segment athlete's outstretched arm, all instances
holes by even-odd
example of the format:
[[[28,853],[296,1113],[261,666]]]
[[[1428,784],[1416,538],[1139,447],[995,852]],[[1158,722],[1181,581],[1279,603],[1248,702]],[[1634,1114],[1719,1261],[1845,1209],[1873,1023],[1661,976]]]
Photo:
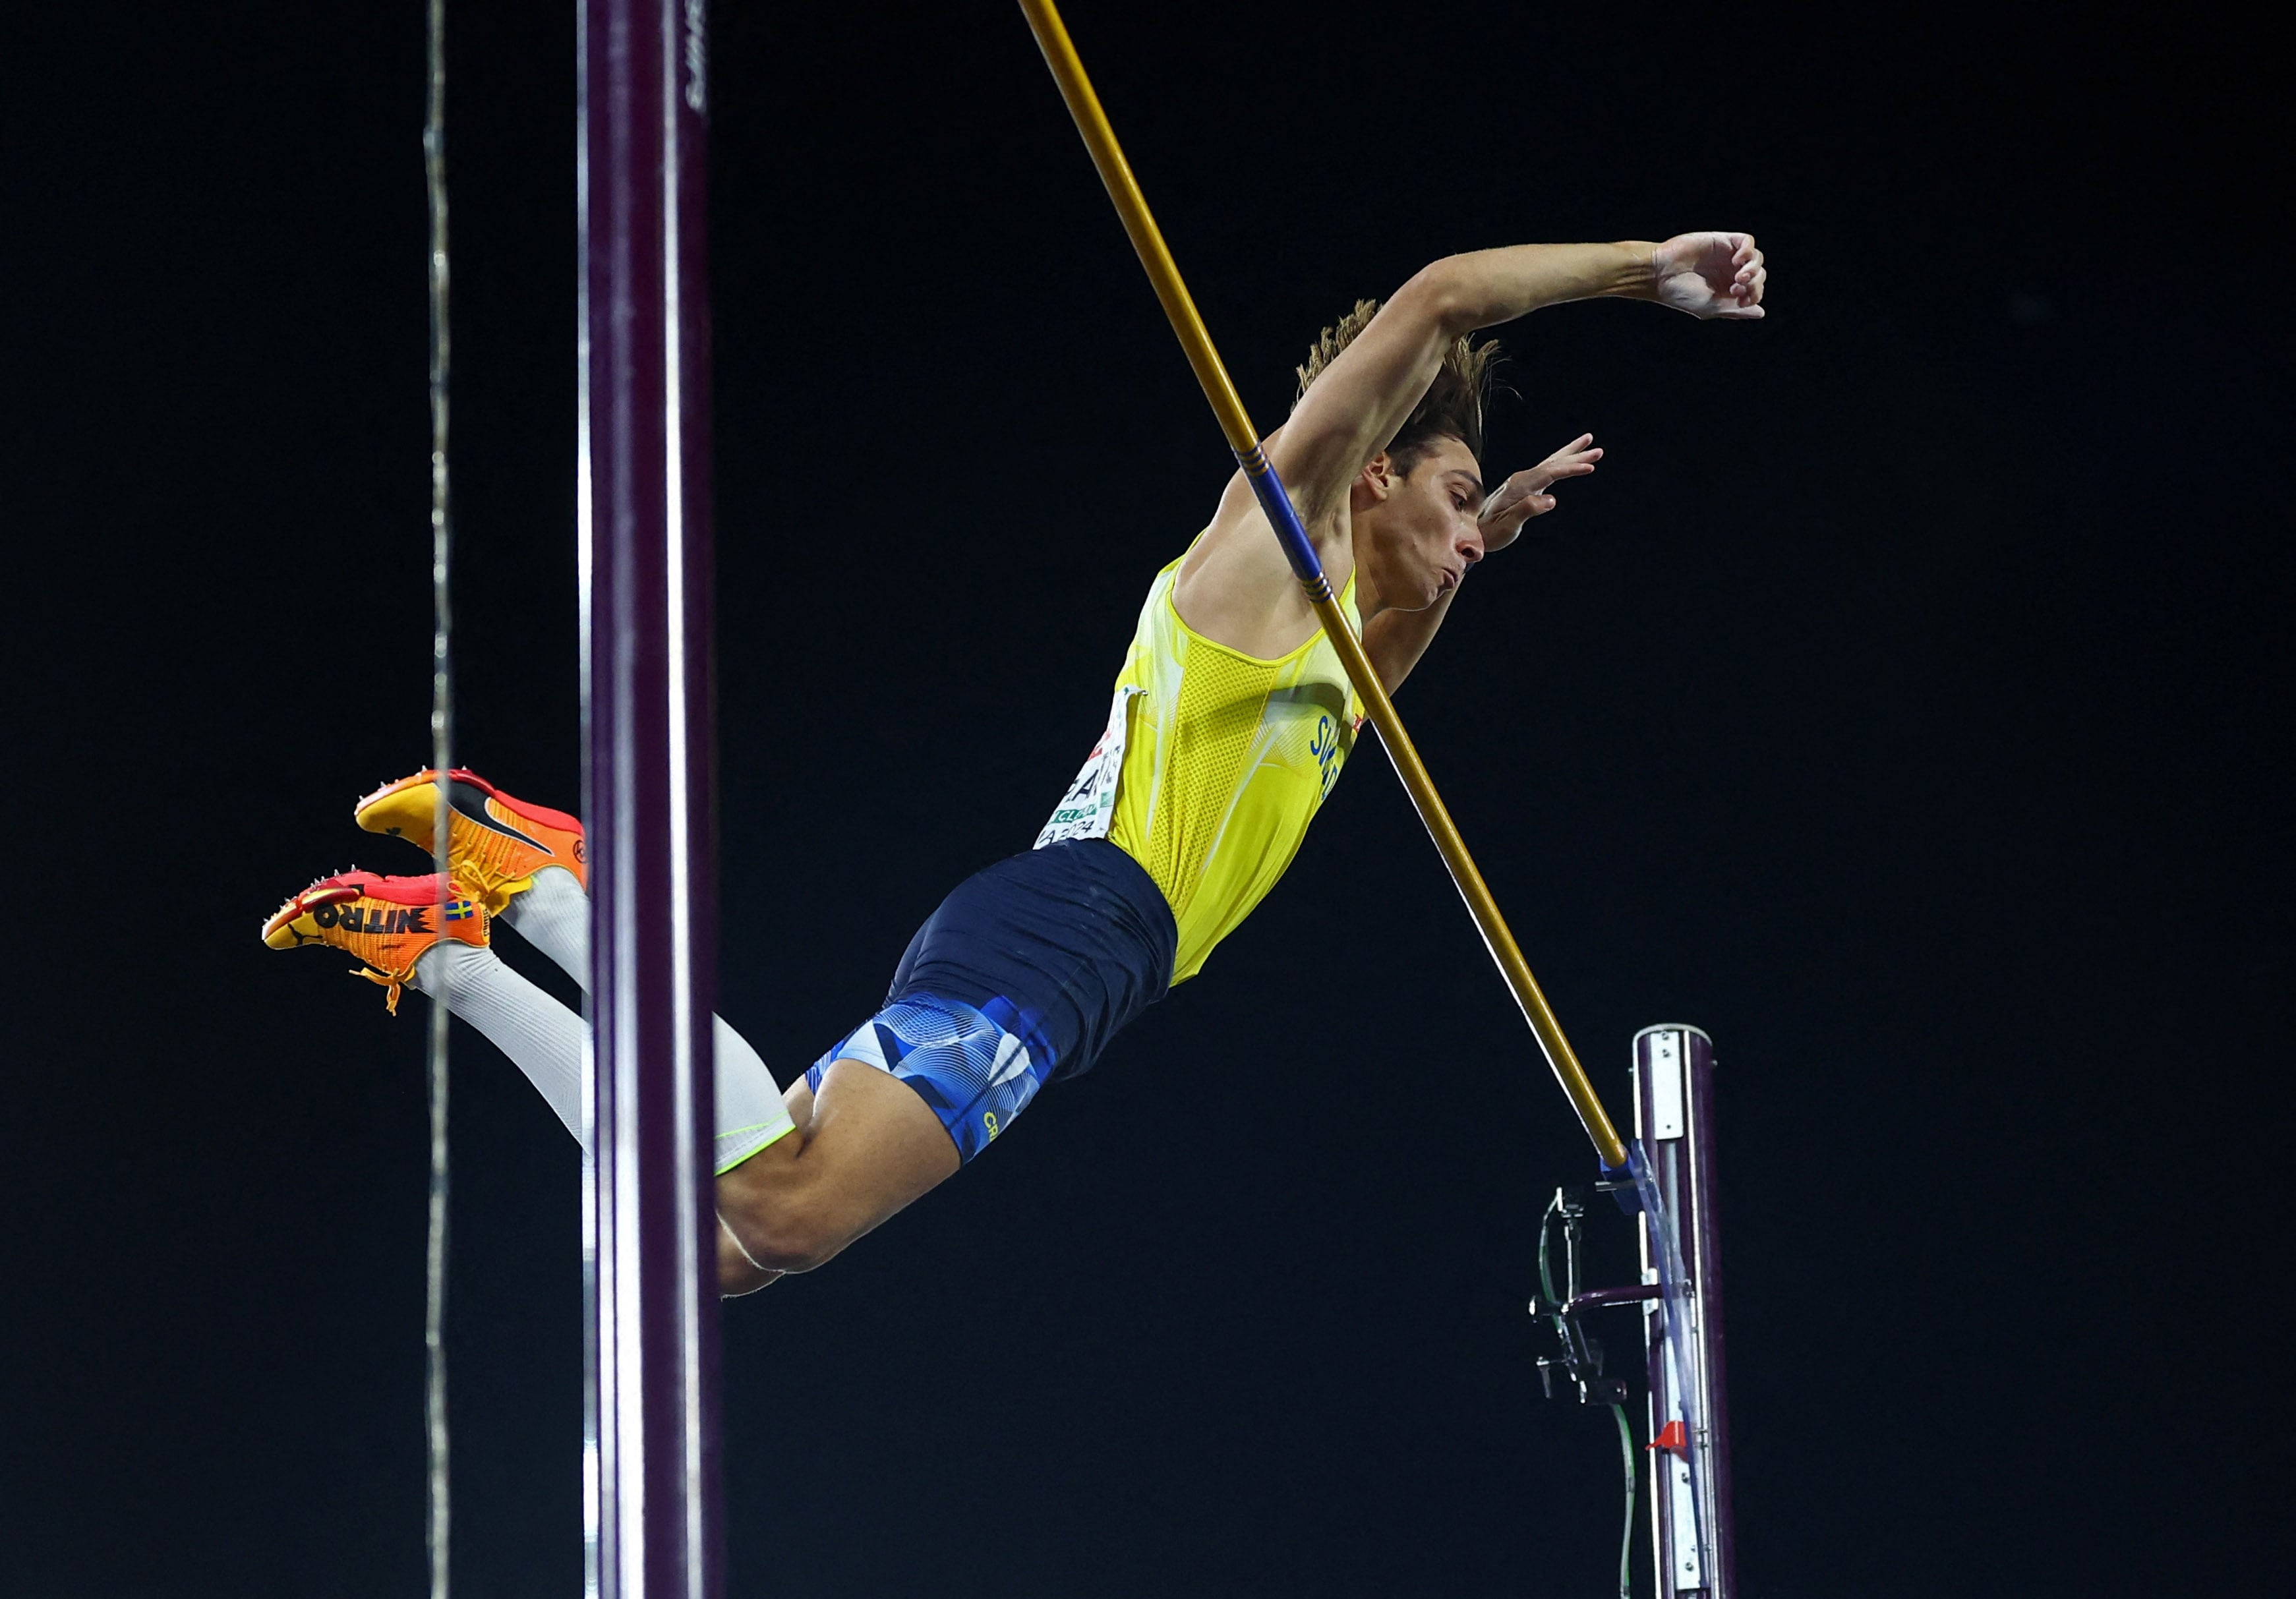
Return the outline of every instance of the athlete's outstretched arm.
[[[1310,527],[1344,525],[1330,514],[1364,464],[1385,447],[1428,389],[1451,341],[1464,334],[1518,318],[1546,306],[1599,296],[1649,299],[1706,318],[1759,318],[1767,268],[1751,234],[1701,232],[1655,242],[1517,246],[1447,257],[1431,264],[1406,283],[1316,383],[1268,446],[1268,453]]]
[[[1583,434],[1532,468],[1514,473],[1486,501],[1479,518],[1486,555],[1515,542],[1527,521],[1553,510],[1557,503],[1552,488],[1562,480],[1591,473],[1604,455],[1590,434]],[[1421,658],[1443,624],[1458,590],[1455,588],[1422,611],[1385,610],[1365,622],[1363,636],[1365,649],[1389,693],[1393,694]]]
[[[1700,232],[1654,243],[1521,246],[1444,258],[1415,274],[1316,380],[1284,426],[1265,441],[1336,591],[1355,570],[1349,510],[1350,487],[1369,462],[1384,450],[1427,391],[1450,342],[1464,334],[1562,301],[1605,295],[1651,299],[1704,318],[1752,319],[1762,316],[1765,263],[1751,235]],[[1212,522],[1181,569],[1173,600],[1191,627],[1225,644],[1254,654],[1280,654],[1312,635],[1316,624],[1242,472],[1232,475]],[[1388,658],[1406,672],[1433,632],[1401,624]]]

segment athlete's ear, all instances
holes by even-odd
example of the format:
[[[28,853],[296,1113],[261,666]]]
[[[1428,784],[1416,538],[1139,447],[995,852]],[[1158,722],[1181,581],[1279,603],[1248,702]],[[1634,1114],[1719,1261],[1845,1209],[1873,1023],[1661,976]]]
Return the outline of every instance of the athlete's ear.
[[[1398,476],[1390,454],[1383,450],[1367,463],[1359,474],[1353,487],[1357,498],[1356,508],[1365,508],[1385,500],[1392,492]]]

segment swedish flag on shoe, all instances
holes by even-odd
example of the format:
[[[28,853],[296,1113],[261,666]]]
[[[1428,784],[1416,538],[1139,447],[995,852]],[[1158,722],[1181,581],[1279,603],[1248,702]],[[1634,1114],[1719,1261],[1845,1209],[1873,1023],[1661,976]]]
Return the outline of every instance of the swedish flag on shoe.
[[[552,866],[567,869],[586,890],[586,855],[583,825],[578,817],[512,798],[474,773],[456,768],[446,774],[449,814],[449,875],[482,902],[488,914],[500,914],[513,895],[532,886],[536,873]],[[360,800],[354,814],[359,826],[370,832],[404,837],[427,851],[432,849],[439,804],[438,773],[429,768],[386,785]]]
[[[357,974],[387,988],[387,1007],[394,1015],[400,995],[421,957],[443,939],[482,948],[488,943],[488,916],[484,908],[458,884],[432,876],[390,877],[354,870],[321,879],[289,899],[263,923],[262,937],[266,947],[283,949],[315,945],[343,949],[364,964]]]

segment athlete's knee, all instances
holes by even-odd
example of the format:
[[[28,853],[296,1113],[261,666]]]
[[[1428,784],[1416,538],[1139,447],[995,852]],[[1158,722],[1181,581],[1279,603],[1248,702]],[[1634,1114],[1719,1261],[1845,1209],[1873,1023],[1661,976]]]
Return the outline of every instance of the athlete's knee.
[[[751,1214],[747,1227],[736,1234],[744,1250],[761,1269],[783,1273],[802,1273],[820,1267],[841,1250],[851,1240],[843,1227],[832,1225],[827,1218],[799,1207]]]
[[[777,1280],[783,1274],[761,1267],[740,1243],[721,1215],[718,1218],[717,1279],[720,1296],[730,1299],[751,1293]]]
[[[843,1224],[823,1201],[821,1188],[794,1162],[777,1162],[760,1156],[723,1175],[718,1181],[718,1209],[729,1234],[750,1261],[760,1270],[784,1273],[809,1271],[824,1263],[851,1241]]]

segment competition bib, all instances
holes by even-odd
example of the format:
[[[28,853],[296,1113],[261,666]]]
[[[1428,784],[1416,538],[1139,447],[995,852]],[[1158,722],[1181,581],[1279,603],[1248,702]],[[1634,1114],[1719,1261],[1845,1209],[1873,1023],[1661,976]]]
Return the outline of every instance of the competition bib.
[[[1061,802],[1036,840],[1032,849],[1071,839],[1105,838],[1111,825],[1126,748],[1128,702],[1132,696],[1145,692],[1137,686],[1119,686],[1114,693],[1108,726]]]

